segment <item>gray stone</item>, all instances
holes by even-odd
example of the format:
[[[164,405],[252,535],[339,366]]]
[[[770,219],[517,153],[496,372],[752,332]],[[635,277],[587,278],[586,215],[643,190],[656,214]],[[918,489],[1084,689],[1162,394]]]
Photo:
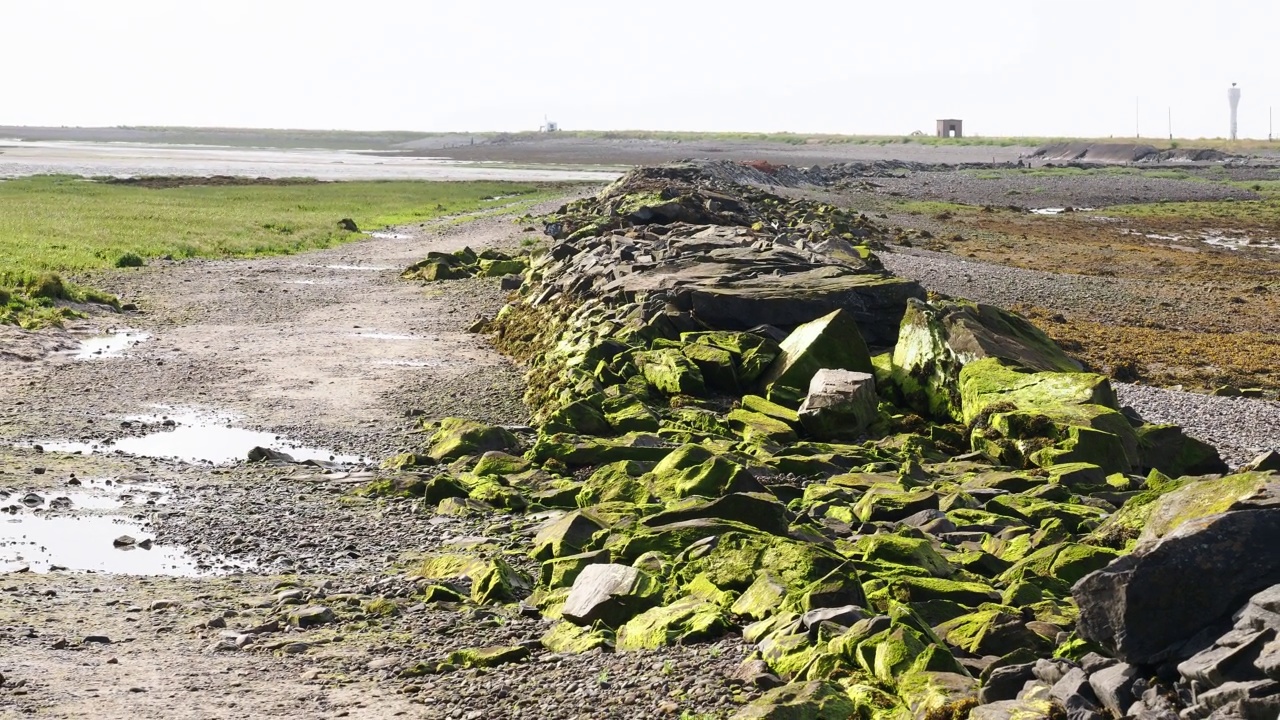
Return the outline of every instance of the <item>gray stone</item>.
[[[1105,657],[1094,652],[1090,652],[1081,658],[1079,663],[1081,668],[1087,673],[1091,675],[1104,669],[1117,665],[1119,662],[1112,658]]]
[[[301,608],[291,613],[289,617],[290,623],[300,628],[306,628],[326,624],[334,621],[335,615],[328,607],[316,605]]]
[[[1247,630],[1258,630],[1269,629],[1280,634],[1280,585],[1276,585],[1260,592],[1253,596],[1246,605],[1233,615],[1237,628]]]
[[[821,369],[812,377],[807,395],[799,410],[800,421],[808,434],[821,441],[855,440],[860,437],[877,418],[879,400],[876,393],[874,376],[869,373],[846,370]]]
[[[801,623],[807,630],[823,622],[830,622],[848,627],[867,616],[865,610],[855,605],[845,605],[839,607],[823,608],[812,610],[801,616]]]
[[[1254,458],[1244,469],[1256,471],[1265,471],[1280,472],[1280,451],[1274,450],[1269,450]]]
[[[1198,653],[1177,666],[1178,672],[1184,677],[1215,688],[1231,680],[1241,681],[1261,679],[1261,672],[1253,664],[1260,656],[1263,645],[1274,635],[1270,630],[1250,632],[1248,639],[1240,643],[1238,638],[1228,638],[1226,642]]]
[[[611,627],[618,627],[635,615],[661,603],[662,585],[649,574],[634,567],[617,564],[592,564],[583,569],[574,582],[562,610],[564,618],[576,624],[587,625],[600,621]]]
[[[1268,680],[1247,682],[1230,682],[1212,690],[1200,694],[1197,698],[1197,707],[1200,712],[1208,711],[1212,712],[1225,707],[1245,701],[1253,701],[1280,695],[1280,682]]]
[[[1072,664],[1065,660],[1039,659],[1034,663],[1033,670],[1034,676],[1039,680],[1049,686],[1056,685],[1072,668]]]
[[[1274,640],[1263,647],[1258,658],[1254,661],[1255,667],[1267,677],[1276,680],[1280,680],[1280,640]]]
[[[1117,717],[1125,716],[1127,710],[1136,700],[1133,691],[1134,682],[1140,675],[1140,671],[1135,666],[1124,663],[1119,663],[1097,670],[1089,676],[1089,684],[1101,706]]]
[[[1072,668],[1051,688],[1050,695],[1066,710],[1069,720],[1102,720],[1099,714],[1095,696],[1084,671],[1078,668]]]

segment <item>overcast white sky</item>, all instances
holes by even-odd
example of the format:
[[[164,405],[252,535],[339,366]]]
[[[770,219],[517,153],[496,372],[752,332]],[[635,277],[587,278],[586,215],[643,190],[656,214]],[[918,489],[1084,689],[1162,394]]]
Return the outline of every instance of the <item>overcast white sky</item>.
[[[1240,136],[1267,137],[1269,105],[1280,106],[1280,6],[1273,0],[904,0],[868,2],[864,0],[643,0],[493,0],[489,2],[274,0],[0,0],[0,125],[158,125],[478,131],[536,129],[545,113],[568,129],[673,129],[898,134],[931,129],[935,117],[963,117],[970,135],[1133,136],[1137,97],[1143,136],[1168,135],[1167,111],[1171,106],[1175,136],[1216,137],[1228,133],[1226,89],[1233,80],[1243,87]]]

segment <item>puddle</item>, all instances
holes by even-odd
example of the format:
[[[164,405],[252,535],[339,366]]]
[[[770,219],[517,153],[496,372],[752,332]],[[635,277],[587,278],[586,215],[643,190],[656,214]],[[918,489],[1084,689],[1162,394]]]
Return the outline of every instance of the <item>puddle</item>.
[[[1068,207],[1066,208],[1042,208],[1032,209],[1030,213],[1041,215],[1056,215],[1075,212],[1089,212],[1094,210],[1094,208],[1080,208]]]
[[[285,284],[310,285],[314,285],[319,284],[314,280],[287,280]]]
[[[71,355],[76,359],[83,360],[113,357],[121,357],[127,349],[150,338],[149,334],[133,330],[127,330],[121,329],[108,334],[85,339]]]
[[[1210,230],[1199,232],[1200,239],[1206,244],[1233,250],[1237,250],[1245,248],[1253,248],[1269,250],[1280,250],[1280,242],[1273,241],[1269,242],[1259,242],[1240,231],[1216,231]]]
[[[10,570],[25,567],[34,572],[48,572],[56,568],[76,571],[105,572],[134,575],[197,576],[244,569],[244,565],[227,562],[211,565],[198,561],[179,547],[147,543],[155,538],[146,523],[133,519],[103,515],[56,515],[28,512],[13,518],[0,515],[0,567]],[[116,539],[126,535],[147,546],[116,547]]]
[[[374,332],[366,333],[353,333],[351,337],[359,337],[372,339],[405,341],[420,340],[425,338],[409,334],[384,333]]]
[[[108,479],[94,479],[83,485],[41,490],[27,493],[9,493],[0,490],[0,512],[23,507],[39,510],[117,510],[126,508],[143,510],[167,503],[168,490],[162,486],[154,485],[120,484]]]
[[[383,271],[397,269],[390,266],[356,265],[334,264],[322,266],[328,269],[339,270],[366,271]]]
[[[419,368],[434,367],[442,367],[451,364],[447,361],[441,360],[383,360],[375,362],[375,365]]]
[[[275,434],[230,426],[238,418],[228,414],[176,409],[163,415],[132,416],[125,419],[157,426],[170,419],[177,425],[140,436],[122,438],[113,442],[72,442],[56,441],[38,442],[46,451],[90,454],[117,452],[136,456],[177,460],[188,463],[222,465],[246,460],[249,451],[255,447],[262,447],[287,453],[298,462],[311,460],[332,462],[340,464],[359,464],[363,459],[353,455],[340,455],[326,449],[306,446]]]
[[[396,240],[410,239],[413,237],[409,234],[381,231],[374,231],[366,234],[375,239]]]

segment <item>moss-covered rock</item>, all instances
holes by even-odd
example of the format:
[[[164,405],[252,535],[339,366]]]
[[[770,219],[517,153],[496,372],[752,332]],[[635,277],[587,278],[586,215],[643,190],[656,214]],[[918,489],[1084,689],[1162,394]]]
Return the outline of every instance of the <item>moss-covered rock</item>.
[[[624,460],[601,466],[587,478],[577,495],[577,503],[579,507],[587,507],[607,502],[621,501],[631,503],[646,503],[650,496],[648,480],[644,478],[648,468],[646,464],[631,460]]]
[[[723,609],[717,604],[695,596],[686,596],[669,605],[652,608],[631,619],[618,630],[616,646],[619,651],[640,650],[650,650],[674,644],[684,644],[716,637],[724,633],[729,626]]]
[[[733,716],[732,720],[849,720],[858,716],[858,708],[836,683],[823,681],[789,684],[771,690],[741,709]]]
[[[934,577],[949,577],[956,571],[949,562],[941,556],[928,540],[891,534],[877,534],[860,538],[854,546],[855,552],[860,553],[864,560],[873,561],[883,561],[920,568]]]
[[[598,438],[567,434],[540,435],[525,457],[536,463],[543,464],[552,461],[571,467],[595,466],[627,460],[648,461],[657,461],[666,457],[676,447],[657,436],[640,433],[629,433],[617,438]]]
[[[639,398],[635,394],[625,393],[616,397],[608,398],[603,401],[603,411],[605,420],[617,431],[623,433],[639,432],[643,433],[659,431],[660,426],[659,417]]]
[[[703,395],[706,391],[706,384],[701,372],[696,364],[677,349],[669,348],[649,351],[638,352],[633,355],[633,361],[649,385],[660,392],[670,395]]]
[[[1208,478],[1194,480],[1156,499],[1147,520],[1139,541],[1155,540],[1166,536],[1185,523],[1229,511],[1245,500],[1258,494],[1263,488],[1280,483],[1280,474],[1255,472],[1247,472],[1218,478]]]
[[[696,519],[713,518],[734,521],[775,535],[785,535],[796,517],[770,493],[731,493],[713,500],[684,504],[642,519],[641,524],[648,527],[656,527]]]
[[[574,511],[565,514],[560,518],[547,524],[539,530],[534,539],[530,556],[537,560],[544,561],[554,558],[575,554],[587,549],[594,535],[605,529],[605,524],[588,511]]]
[[[780,344],[780,355],[759,380],[768,400],[790,407],[798,407],[807,393],[810,382],[818,370],[826,368],[851,370],[869,373],[873,370],[868,350],[852,314],[843,310],[839,310],[798,327]]]
[[[731,411],[727,417],[728,424],[743,437],[744,441],[748,443],[758,443],[763,442],[776,443],[785,445],[794,442],[798,439],[792,427],[786,423],[773,417],[739,408]]]
[[[610,552],[606,550],[596,550],[576,554],[557,557],[544,561],[541,566],[540,583],[544,588],[558,588],[571,586],[583,569],[588,565],[608,562],[612,559]]]
[[[1156,425],[1146,424],[1137,429],[1140,464],[1143,469],[1155,469],[1171,477],[1227,473],[1229,469],[1216,448],[1204,442],[1186,435],[1180,427],[1172,425]]]
[[[427,427],[433,431],[428,442],[426,455],[438,462],[450,461],[469,455],[480,455],[489,451],[500,451],[507,452],[519,449],[519,440],[507,430],[463,418],[449,417]]]
[[[991,605],[942,624],[935,629],[938,635],[950,645],[977,656],[992,655],[1001,656],[1022,648],[1027,648],[1042,656],[1052,652],[1054,645],[1027,628],[1020,612],[1014,608]]]
[[[609,647],[612,642],[611,634],[606,631],[582,627],[566,621],[558,621],[539,639],[545,649],[551,652],[558,653],[585,653],[595,649]]]
[[[530,654],[530,649],[524,646],[517,645],[513,646],[499,646],[475,648],[468,648],[451,653],[443,663],[458,669],[477,668],[490,668],[505,664],[519,662],[528,658]]]
[[[687,444],[673,451],[658,463],[651,474],[651,489],[654,496],[668,501],[696,495],[715,497],[730,492],[750,492],[763,491],[762,487],[745,468],[714,453],[704,446]]]
[[[1033,370],[1070,373],[1080,371],[1082,367],[1059,348],[1041,331],[1021,317],[992,306],[961,301],[943,301],[928,303],[912,299],[908,303],[900,328],[898,341],[888,367],[882,367],[880,371],[885,377],[877,377],[878,387],[883,385],[882,378],[898,389],[906,406],[937,418],[960,418],[963,413],[959,390],[961,369],[970,363],[987,358],[1002,359],[1010,364]]]
[[[1088,373],[1029,372],[994,358],[970,362],[960,371],[961,416],[964,422],[975,425],[974,447],[997,460],[1037,464],[1043,467],[1071,462],[1087,462],[1100,466],[1107,472],[1126,472],[1139,463],[1137,436],[1127,418],[1119,412],[1114,392],[1105,376]]]

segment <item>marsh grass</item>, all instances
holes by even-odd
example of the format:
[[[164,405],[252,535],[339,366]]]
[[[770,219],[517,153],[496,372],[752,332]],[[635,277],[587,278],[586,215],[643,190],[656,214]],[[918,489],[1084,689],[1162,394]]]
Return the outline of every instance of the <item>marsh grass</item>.
[[[453,215],[496,212],[514,202],[524,206],[553,194],[552,186],[523,183],[402,181],[241,185],[195,185],[159,188],[99,182],[68,176],[41,176],[0,182],[0,322],[36,326],[55,323],[75,312],[64,303],[115,302],[109,295],[65,281],[61,276],[110,267],[137,267],[159,257],[178,259],[201,257],[234,258],[284,254],[329,247],[365,237],[339,227],[338,221],[351,217],[362,231],[420,222]]]

